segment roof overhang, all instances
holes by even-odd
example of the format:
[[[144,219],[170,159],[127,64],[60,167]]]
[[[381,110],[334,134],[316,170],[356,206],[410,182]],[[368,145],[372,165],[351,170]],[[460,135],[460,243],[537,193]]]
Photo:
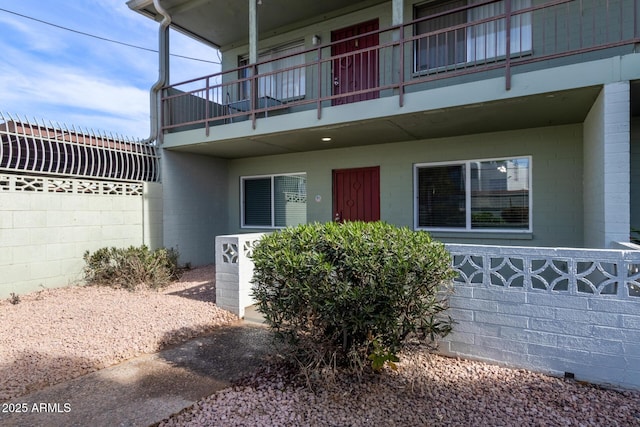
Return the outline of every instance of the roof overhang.
[[[171,15],[171,28],[197,40],[214,47],[229,47],[247,43],[249,31],[249,0],[161,0],[159,5]],[[388,0],[298,0],[294,1],[284,0],[262,0],[258,8],[259,38],[270,36],[300,28],[382,3]],[[155,21],[160,21],[162,17],[155,8],[152,0],[129,0],[127,4],[129,8]]]

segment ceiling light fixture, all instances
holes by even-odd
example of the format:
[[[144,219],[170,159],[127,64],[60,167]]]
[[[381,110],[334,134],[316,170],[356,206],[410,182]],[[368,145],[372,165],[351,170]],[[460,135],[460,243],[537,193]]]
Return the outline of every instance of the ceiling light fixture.
[[[320,139],[324,142],[329,142],[333,139],[330,137],[323,137]]]

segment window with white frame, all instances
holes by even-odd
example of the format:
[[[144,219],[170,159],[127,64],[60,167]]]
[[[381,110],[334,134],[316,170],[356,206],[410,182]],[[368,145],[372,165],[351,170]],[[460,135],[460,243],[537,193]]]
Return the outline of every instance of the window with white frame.
[[[506,56],[506,18],[491,19],[505,13],[505,0],[470,8],[466,7],[480,2],[482,0],[449,0],[447,1],[432,1],[414,6],[414,19],[433,17],[416,23],[414,31],[417,36],[425,33],[425,37],[415,40],[415,72],[430,70],[459,64],[483,62],[500,58]],[[510,51],[512,55],[532,51],[532,23],[531,12],[517,12],[531,6],[531,0],[511,0],[512,11],[510,37]]]
[[[258,66],[258,73],[267,75],[258,78],[257,87],[258,97],[269,97],[282,101],[304,97],[306,88],[306,80],[304,48],[304,41],[297,42],[274,48],[259,54],[258,62],[270,61]],[[239,91],[245,99],[249,98],[249,81],[244,81]],[[240,71],[240,78],[246,78],[250,76],[249,68],[245,68]],[[242,56],[239,61],[239,66],[248,65],[248,56]]]
[[[523,157],[481,160],[446,163],[418,164],[414,166],[414,182],[416,199],[415,214],[415,228],[436,230],[485,231],[531,231],[531,156]]]
[[[275,228],[298,225],[306,222],[307,215],[306,210],[307,195],[306,188],[306,173],[297,173],[295,174],[269,175],[241,177],[241,223],[242,227]]]

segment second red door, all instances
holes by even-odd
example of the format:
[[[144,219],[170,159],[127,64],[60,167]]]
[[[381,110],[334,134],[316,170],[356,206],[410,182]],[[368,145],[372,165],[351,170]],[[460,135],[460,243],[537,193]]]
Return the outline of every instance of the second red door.
[[[333,31],[331,37],[333,42],[345,40],[332,46],[332,56],[338,56],[333,62],[333,94],[348,94],[369,89],[375,89],[378,85],[378,53],[376,47],[379,43],[379,38],[377,33],[365,35],[378,30],[378,19]],[[378,91],[368,91],[333,99],[333,105],[339,105],[378,97]]]
[[[380,220],[380,177],[379,166],[353,169],[342,169],[333,171],[333,217],[334,221],[375,221]]]

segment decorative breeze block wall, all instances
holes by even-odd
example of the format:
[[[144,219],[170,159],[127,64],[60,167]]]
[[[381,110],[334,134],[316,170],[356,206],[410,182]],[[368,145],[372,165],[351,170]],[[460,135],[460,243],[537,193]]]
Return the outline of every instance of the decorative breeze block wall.
[[[215,237],[216,257],[216,304],[220,307],[232,312],[242,318],[245,312],[245,308],[254,304],[254,300],[251,296],[251,282],[253,275],[254,264],[250,257],[254,243],[262,237],[265,233],[250,233],[246,234],[224,235]]]
[[[560,375],[572,374],[579,380],[632,388],[640,388],[640,251],[501,247],[465,245],[446,245],[453,257],[453,263],[460,276],[455,281],[455,290],[450,299],[450,314],[455,321],[454,331],[440,343],[440,352],[444,354],[488,361]]]

